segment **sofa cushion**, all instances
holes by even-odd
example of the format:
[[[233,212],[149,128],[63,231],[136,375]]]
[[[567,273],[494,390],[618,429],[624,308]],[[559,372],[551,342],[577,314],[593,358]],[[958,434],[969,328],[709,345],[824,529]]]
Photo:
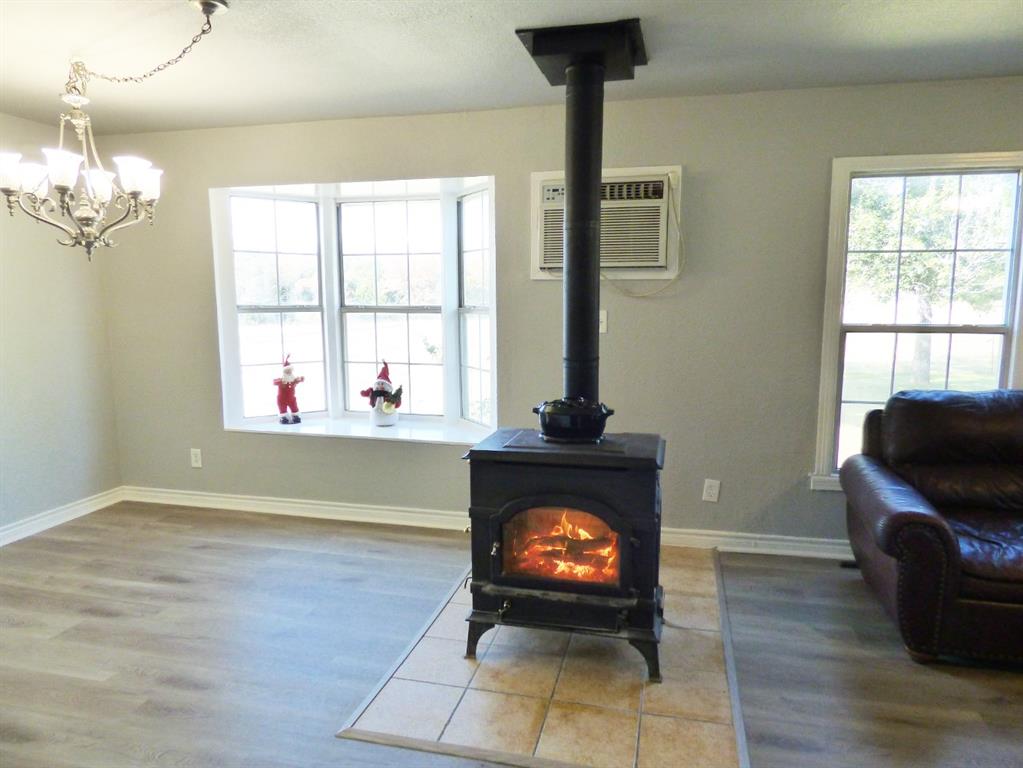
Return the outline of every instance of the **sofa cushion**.
[[[1003,514],[984,509],[959,509],[940,509],[957,538],[960,550],[962,575],[960,589],[963,597],[1004,602],[1023,602],[1023,518]]]
[[[985,392],[966,392],[921,390],[900,392],[892,396],[885,406],[882,424],[882,445],[884,462],[892,466],[911,464],[998,464],[1023,465],[1023,390],[996,390]]]
[[[923,464],[905,464],[893,466],[893,471],[915,488],[934,506],[940,508],[948,507],[985,508],[1023,518],[1023,464],[976,464],[958,463],[941,465]]]

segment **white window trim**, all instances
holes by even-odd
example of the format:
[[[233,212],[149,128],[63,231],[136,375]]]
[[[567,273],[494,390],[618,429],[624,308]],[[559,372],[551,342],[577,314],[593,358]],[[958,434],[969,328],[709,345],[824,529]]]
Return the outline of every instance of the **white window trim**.
[[[447,268],[458,261],[446,252],[458,244],[448,236],[454,234],[455,216],[446,212],[442,227],[453,227],[444,237],[442,314],[445,332],[445,382],[456,382],[445,386],[445,416],[411,416],[404,413],[395,427],[373,427],[368,413],[346,411],[344,397],[338,221],[338,206],[343,202],[364,201],[371,198],[341,196],[335,193],[336,185],[318,185],[318,195],[281,195],[238,188],[209,189],[221,376],[222,411],[224,431],[446,444],[472,445],[489,435],[496,428],[461,418],[459,331],[455,321],[453,334],[449,333],[448,313],[453,312],[457,321],[457,268]],[[325,319],[324,352],[326,412],[303,413],[301,425],[280,425],[276,416],[246,417],[242,413],[240,351],[237,323],[223,320],[237,317],[230,218],[230,197],[232,193],[253,197],[307,201],[318,203],[322,311]],[[489,188],[493,216],[493,181],[430,195],[373,196],[372,200],[397,199],[442,199],[453,200],[466,193]],[[491,359],[496,361],[496,313],[491,311]],[[495,272],[494,219],[490,217],[491,257],[488,268]],[[493,416],[496,424],[496,377],[492,377]],[[491,280],[491,308],[494,304],[494,284]],[[450,300],[455,297],[453,310]]]
[[[1023,170],[1023,151],[981,153],[834,158],[833,162],[829,219],[828,250],[817,424],[816,451],[814,470],[810,477],[811,490],[841,491],[838,476],[831,469],[834,459],[840,347],[841,309],[843,296],[851,180],[857,175],[912,173],[966,170]],[[1014,342],[1010,357],[1008,379],[1010,388],[1023,388],[1023,267],[1021,263],[1021,211],[1016,211],[1017,226],[1013,241],[1013,271],[1010,278],[1016,283],[1009,296],[1013,304],[1010,324],[1013,329]]]

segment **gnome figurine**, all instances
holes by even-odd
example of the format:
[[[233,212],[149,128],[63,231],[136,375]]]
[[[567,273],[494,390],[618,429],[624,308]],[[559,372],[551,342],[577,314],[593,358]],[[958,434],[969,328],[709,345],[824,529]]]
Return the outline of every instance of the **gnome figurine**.
[[[274,379],[273,384],[278,387],[277,402],[280,415],[279,420],[281,424],[293,424],[302,423],[295,393],[296,385],[304,381],[304,376],[295,376],[290,361],[290,355],[284,357],[282,375],[278,378]],[[290,419],[288,413],[290,409]]]
[[[389,376],[388,364],[385,360],[372,387],[362,390],[359,394],[369,399],[372,423],[376,426],[393,426],[399,418],[397,410],[401,405],[402,387],[394,388]]]

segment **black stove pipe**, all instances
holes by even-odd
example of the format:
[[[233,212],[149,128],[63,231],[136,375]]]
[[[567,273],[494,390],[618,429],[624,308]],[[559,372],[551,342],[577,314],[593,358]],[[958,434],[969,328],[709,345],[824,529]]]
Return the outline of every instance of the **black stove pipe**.
[[[599,286],[600,206],[604,85],[604,64],[591,60],[570,64],[566,69],[566,188],[564,230],[563,318],[563,371],[565,400],[581,400],[599,402]]]

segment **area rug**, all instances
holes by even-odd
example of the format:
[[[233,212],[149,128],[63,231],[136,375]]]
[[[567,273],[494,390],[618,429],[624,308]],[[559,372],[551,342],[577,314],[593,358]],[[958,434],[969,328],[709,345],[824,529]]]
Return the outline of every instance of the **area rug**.
[[[646,665],[639,653],[624,641],[588,635],[502,626],[483,634],[475,661],[463,657],[471,595],[462,579],[421,634],[339,732],[341,737],[516,766],[590,766],[597,768],[744,768],[748,761],[735,680],[716,553],[705,549],[663,548],[660,581],[665,590],[665,625],[660,648],[661,683],[646,682]]]

